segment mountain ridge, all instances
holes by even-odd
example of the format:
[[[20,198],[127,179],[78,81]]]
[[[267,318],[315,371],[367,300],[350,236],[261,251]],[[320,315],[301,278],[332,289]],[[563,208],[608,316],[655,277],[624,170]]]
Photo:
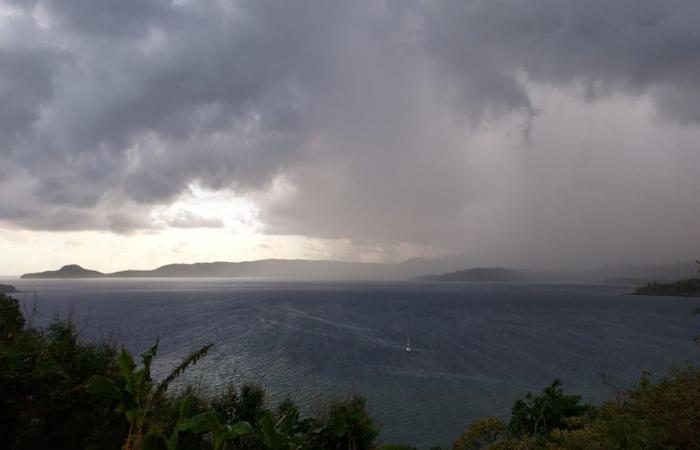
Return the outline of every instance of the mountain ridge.
[[[259,260],[236,262],[228,262],[224,261],[193,263],[176,263],[164,265],[154,269],[138,270],[130,269],[107,273],[86,269],[76,264],[66,265],[57,270],[22,274],[21,279],[53,278],[58,279],[91,278],[133,278],[238,277],[319,278],[385,278],[389,276],[403,277],[398,269],[401,264],[389,264],[348,262],[328,260],[276,259]]]
[[[696,270],[693,263],[685,263],[643,266],[626,265],[610,266],[594,270],[564,271],[539,271],[504,268],[508,273],[477,274],[471,271],[500,269],[497,267],[486,268],[476,264],[466,255],[454,255],[435,259],[414,258],[400,263],[370,263],[329,260],[281,259],[269,259],[234,262],[223,261],[167,264],[154,269],[138,270],[129,269],[107,273],[84,268],[76,264],[65,265],[59,269],[25,274],[20,277],[26,279],[52,278],[57,279],[104,278],[259,278],[363,280],[416,279],[426,279],[459,281],[460,273],[466,277],[463,281],[478,281],[486,281],[491,274],[494,281],[531,281],[620,282],[630,284],[643,284],[690,277]],[[468,269],[454,270],[467,267]]]

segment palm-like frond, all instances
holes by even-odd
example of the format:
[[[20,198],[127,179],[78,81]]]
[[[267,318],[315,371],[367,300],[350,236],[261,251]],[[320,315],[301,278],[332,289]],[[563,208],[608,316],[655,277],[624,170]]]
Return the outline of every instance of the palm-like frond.
[[[160,394],[166,391],[169,385],[178,377],[190,366],[196,364],[200,359],[206,355],[213,345],[214,344],[208,344],[198,350],[191,353],[184,358],[165,378],[162,382],[157,385],[156,394]]]

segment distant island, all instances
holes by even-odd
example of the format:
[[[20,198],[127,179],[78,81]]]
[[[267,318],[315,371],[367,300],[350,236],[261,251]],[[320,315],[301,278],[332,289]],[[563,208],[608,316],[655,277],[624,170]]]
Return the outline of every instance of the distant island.
[[[76,264],[66,265],[57,270],[23,274],[22,279],[76,279],[117,278],[276,278],[299,279],[355,279],[360,280],[383,279],[407,279],[416,278],[434,281],[488,281],[492,282],[513,281],[524,281],[531,278],[523,272],[498,267],[492,268],[477,268],[435,275],[425,276],[426,271],[416,273],[419,269],[410,262],[395,264],[359,263],[323,260],[291,260],[272,259],[244,262],[221,262],[182,264],[170,264],[151,270],[129,270],[107,273],[84,268]]]
[[[0,294],[5,294],[18,293],[19,291],[13,286],[4,284],[0,284]]]
[[[691,278],[677,281],[672,283],[650,283],[647,285],[636,289],[634,293],[636,295],[674,296],[700,296],[700,279],[696,278]]]
[[[689,297],[700,296],[700,278],[689,278],[669,283],[663,283],[651,282],[646,285],[635,290],[634,295],[640,295],[667,296],[687,296]],[[699,271],[700,273],[700,261],[696,261]]]
[[[295,260],[269,259],[243,262],[220,262],[165,265],[151,270],[127,270],[110,273],[87,269],[75,264],[67,265],[57,270],[23,274],[20,278],[29,279],[123,278],[202,278],[207,277],[218,278],[263,278],[324,279],[374,279],[405,278],[416,272],[416,268],[408,265],[412,263],[391,264],[361,263],[321,260]]]
[[[84,269],[81,266],[74,264],[63,266],[61,269],[53,271],[47,271],[36,273],[30,273],[22,275],[21,278],[25,279],[42,278],[102,278],[107,276],[106,274],[93,270]]]
[[[522,281],[527,278],[523,274],[512,270],[499,267],[493,268],[476,268],[456,271],[454,272],[423,277],[424,280],[439,281],[443,281],[494,282],[517,281]]]
[[[612,279],[624,280],[624,284],[642,285],[651,282],[667,282],[678,279],[692,278],[695,271],[694,265],[689,263],[655,266],[614,266],[588,271],[557,271],[509,269],[501,267],[479,267],[474,265],[464,254],[434,259],[415,258],[399,263],[380,263],[348,262],[332,260],[272,259],[237,262],[171,263],[151,270],[125,270],[108,273],[89,269],[76,264],[68,264],[59,269],[21,275],[25,279],[79,279],[102,278],[262,278],[312,280],[396,280],[417,279],[437,281],[483,281],[500,282],[504,281],[607,282]],[[477,268],[454,271],[455,268],[471,267]]]

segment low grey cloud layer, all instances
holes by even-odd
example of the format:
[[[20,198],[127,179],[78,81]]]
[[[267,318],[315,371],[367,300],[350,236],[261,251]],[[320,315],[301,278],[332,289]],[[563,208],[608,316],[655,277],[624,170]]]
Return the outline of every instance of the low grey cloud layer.
[[[267,232],[354,240],[385,245],[409,243],[450,251],[470,251],[484,262],[551,265],[577,257],[583,262],[685,258],[698,248],[700,228],[698,130],[700,118],[700,2],[693,0],[532,0],[359,1],[355,2],[244,0],[235,1],[97,0],[5,0],[0,8],[0,220],[12,226],[38,230],[108,229],[119,233],[154,228],[151,209],[171,203],[193,183],[215,190],[227,188],[256,199]],[[174,227],[220,227],[220,219],[181,215],[165,222]],[[280,183],[288,188],[285,195],[270,194]]]

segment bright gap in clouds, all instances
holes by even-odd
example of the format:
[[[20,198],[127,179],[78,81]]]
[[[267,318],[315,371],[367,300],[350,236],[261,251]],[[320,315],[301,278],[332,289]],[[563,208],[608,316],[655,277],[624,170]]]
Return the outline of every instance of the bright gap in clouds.
[[[57,268],[67,264],[78,264],[90,269],[107,272],[129,269],[152,269],[166,264],[223,261],[242,261],[262,259],[327,259],[369,262],[398,262],[408,258],[420,256],[438,256],[442,253],[435,249],[406,244],[379,246],[369,242],[354,242],[349,239],[318,239],[301,236],[264,234],[264,224],[258,220],[259,210],[252,199],[239,196],[230,190],[212,191],[193,183],[185,193],[171,204],[156,207],[151,214],[152,229],[122,234],[105,231],[47,232],[0,227],[0,255],[17,255],[12,258],[0,258],[0,276],[16,276],[23,273]],[[290,187],[280,181],[265,195],[267,199],[283,197]]]

